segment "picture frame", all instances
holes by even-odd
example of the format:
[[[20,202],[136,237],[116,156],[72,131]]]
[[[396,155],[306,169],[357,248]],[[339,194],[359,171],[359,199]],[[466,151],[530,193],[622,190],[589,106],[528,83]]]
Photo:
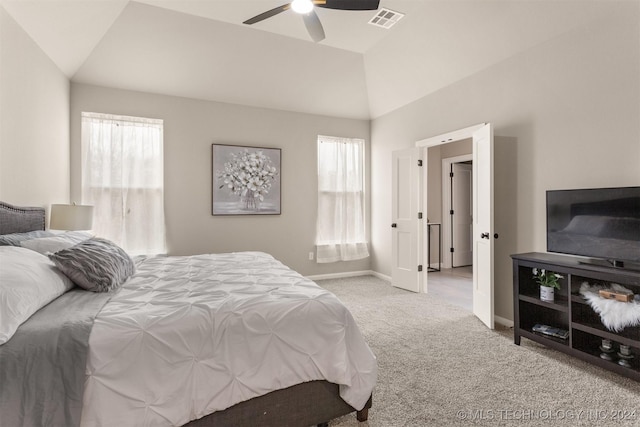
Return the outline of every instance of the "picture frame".
[[[212,215],[281,215],[281,149],[239,145],[217,144],[213,143],[212,148]]]

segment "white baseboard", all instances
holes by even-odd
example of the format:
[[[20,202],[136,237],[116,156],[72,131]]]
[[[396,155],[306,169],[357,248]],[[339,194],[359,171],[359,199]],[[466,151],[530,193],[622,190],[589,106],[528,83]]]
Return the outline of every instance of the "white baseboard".
[[[369,275],[376,275],[376,273],[371,270],[364,270],[362,271],[354,271],[350,272],[334,273],[317,275],[305,276],[311,280],[320,280],[329,279],[342,278],[362,276]]]
[[[373,271],[372,270],[370,274],[371,274],[378,278],[379,278],[388,282],[391,282],[391,277],[378,272]]]
[[[514,326],[514,324],[513,320],[511,320],[495,315],[494,314],[494,319],[495,323],[497,323],[508,328],[510,328]]]

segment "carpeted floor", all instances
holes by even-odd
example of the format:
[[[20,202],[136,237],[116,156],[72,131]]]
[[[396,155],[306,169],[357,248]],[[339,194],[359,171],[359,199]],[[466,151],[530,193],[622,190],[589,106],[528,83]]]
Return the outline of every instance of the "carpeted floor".
[[[523,338],[521,346],[515,346],[511,330],[490,331],[470,313],[427,294],[415,294],[392,287],[389,283],[372,276],[350,278],[316,281],[319,285],[336,294],[351,311],[378,361],[378,382],[373,395],[373,404],[367,423],[358,423],[353,414],[332,421],[329,425],[342,427],[448,426],[491,425],[510,426],[544,426],[549,425],[586,426],[595,425],[640,426],[640,383],[596,367]]]

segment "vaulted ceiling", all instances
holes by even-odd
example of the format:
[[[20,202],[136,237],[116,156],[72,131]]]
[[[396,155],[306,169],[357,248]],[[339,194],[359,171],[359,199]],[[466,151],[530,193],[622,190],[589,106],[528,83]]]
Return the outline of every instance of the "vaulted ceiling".
[[[381,0],[380,6],[406,14],[393,28],[383,29],[368,24],[375,11],[342,11],[316,8],[327,38],[317,44],[311,40],[300,17],[290,10],[251,26],[241,24],[244,20],[286,2],[277,0],[0,0],[3,7],[72,81],[131,90],[341,117],[368,119],[378,117],[519,53],[606,15],[613,1],[477,0]]]

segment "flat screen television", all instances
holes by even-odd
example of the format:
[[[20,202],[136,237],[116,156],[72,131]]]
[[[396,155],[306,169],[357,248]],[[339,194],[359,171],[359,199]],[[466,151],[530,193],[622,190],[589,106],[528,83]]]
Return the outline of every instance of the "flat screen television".
[[[610,265],[615,267],[640,269],[640,187],[614,188],[581,189],[567,190],[551,190],[546,192],[547,206],[547,251],[581,256],[589,258],[596,264]]]

